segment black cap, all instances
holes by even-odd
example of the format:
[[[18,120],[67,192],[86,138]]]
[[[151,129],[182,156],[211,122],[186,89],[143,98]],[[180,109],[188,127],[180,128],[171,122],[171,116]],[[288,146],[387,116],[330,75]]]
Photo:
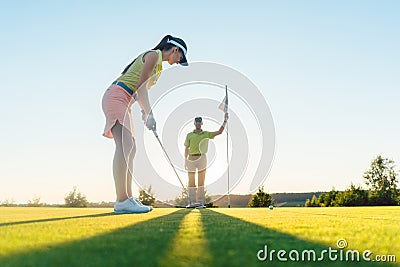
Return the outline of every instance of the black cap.
[[[186,57],[187,51],[187,47],[185,42],[181,39],[176,37],[172,37],[172,38],[167,41],[167,42],[172,44],[180,48],[182,52],[182,58],[179,63],[179,64],[184,66],[188,66],[187,58]]]
[[[196,117],[195,120],[195,122],[202,122],[202,117]]]

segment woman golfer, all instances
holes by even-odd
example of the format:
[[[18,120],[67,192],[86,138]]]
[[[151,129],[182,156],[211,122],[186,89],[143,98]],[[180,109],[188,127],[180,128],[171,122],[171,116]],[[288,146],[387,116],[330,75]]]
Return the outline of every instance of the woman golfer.
[[[109,138],[114,138],[116,147],[113,162],[113,173],[115,184],[117,198],[114,207],[114,213],[142,213],[152,211],[152,206],[145,206],[132,196],[132,174],[133,160],[136,151],[133,127],[131,117],[131,107],[133,103],[138,102],[142,110],[142,117],[147,128],[151,130],[155,130],[156,124],[149,101],[148,94],[148,89],[155,84],[161,73],[162,69],[162,62],[167,61],[170,65],[175,64],[188,65],[186,57],[187,47],[184,40],[167,34],[156,47],[137,56],[123,71],[120,77],[115,80],[106,91],[102,100],[102,106],[106,119],[106,123],[103,135]]]

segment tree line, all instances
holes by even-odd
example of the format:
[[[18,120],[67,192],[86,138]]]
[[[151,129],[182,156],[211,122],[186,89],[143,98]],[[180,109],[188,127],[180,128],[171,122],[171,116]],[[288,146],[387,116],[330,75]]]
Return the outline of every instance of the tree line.
[[[305,203],[305,207],[328,207],[351,206],[379,206],[400,205],[400,191],[397,187],[399,172],[395,170],[395,164],[393,160],[378,155],[371,163],[369,169],[365,172],[363,176],[366,188],[352,184],[344,191],[338,191],[334,188],[328,192],[318,192],[313,195],[311,199],[308,198]],[[286,199],[286,201],[298,201],[307,194],[311,193],[288,193],[276,194],[276,200],[272,195],[265,192],[263,187],[260,187],[257,193],[252,196],[248,204],[249,207],[267,207],[274,204],[280,200]],[[64,199],[64,207],[112,207],[114,202],[89,203],[85,195],[80,192],[75,186],[72,191],[67,194]],[[146,189],[139,189],[139,200],[146,205],[153,205],[156,201],[151,185]],[[0,203],[0,206],[27,206],[32,207],[55,206],[61,205],[49,205],[40,201],[40,197],[35,197],[26,204],[20,205],[16,205],[13,200],[6,200]],[[182,190],[182,195],[173,200],[173,205],[186,205],[187,201],[187,197]],[[206,200],[209,207],[216,207],[211,200],[211,196],[206,194]]]
[[[398,180],[397,178],[399,173],[395,169],[395,164],[393,160],[378,155],[371,163],[370,168],[365,172],[363,176],[366,187],[364,190],[360,185],[356,186],[353,184],[343,192],[335,190],[334,187],[331,191],[320,194],[317,198],[315,195],[310,199],[306,200],[305,207],[327,207],[350,206],[387,206],[400,205],[400,191],[397,187]]]

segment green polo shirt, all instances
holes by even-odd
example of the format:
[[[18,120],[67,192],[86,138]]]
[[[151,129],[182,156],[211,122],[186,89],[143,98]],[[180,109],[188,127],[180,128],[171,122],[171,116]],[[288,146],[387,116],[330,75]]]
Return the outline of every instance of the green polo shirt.
[[[210,139],[214,139],[215,136],[213,132],[203,131],[199,132],[201,133],[195,133],[197,132],[193,131],[189,133],[188,132],[184,145],[188,147],[189,147],[189,155],[192,154],[203,154],[207,153],[208,149],[208,140]]]

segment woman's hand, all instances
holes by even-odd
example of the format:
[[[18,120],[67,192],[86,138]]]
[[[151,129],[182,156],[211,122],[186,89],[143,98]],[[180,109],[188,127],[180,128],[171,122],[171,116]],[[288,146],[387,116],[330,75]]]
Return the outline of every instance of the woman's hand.
[[[146,115],[151,114],[151,106],[149,102],[148,91],[146,86],[147,80],[151,77],[153,70],[157,64],[158,60],[158,54],[154,51],[150,51],[152,52],[149,52],[143,56],[144,63],[143,68],[141,72],[139,80],[137,84],[137,94],[138,98],[137,100],[141,108],[141,109],[145,111]],[[148,117],[144,118],[143,117],[142,115],[142,120],[146,122],[147,118]]]
[[[151,113],[148,115],[147,116],[144,110],[142,110],[142,119],[145,123],[146,127],[150,130],[156,130],[156,122],[154,117],[152,113]]]
[[[146,120],[146,114],[144,110],[141,110],[142,116],[142,121],[145,122]]]
[[[156,122],[154,117],[152,113],[147,116],[146,124],[145,122],[147,128],[150,130],[151,130],[155,131],[156,129]]]

